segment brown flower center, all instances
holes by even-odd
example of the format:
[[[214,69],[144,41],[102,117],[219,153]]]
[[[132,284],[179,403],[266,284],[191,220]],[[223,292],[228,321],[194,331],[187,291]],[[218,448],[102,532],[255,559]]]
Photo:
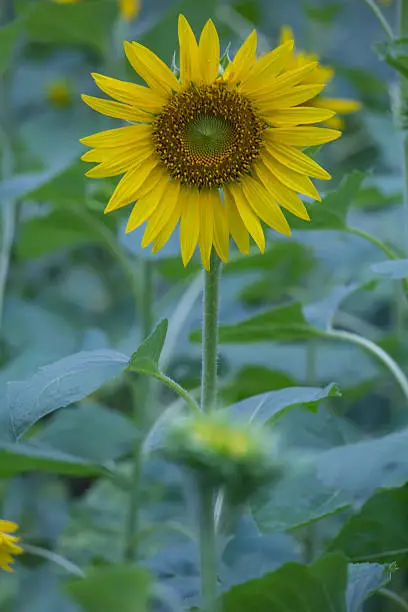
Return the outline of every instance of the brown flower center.
[[[262,141],[262,133],[266,126],[257,116],[250,101],[237,92],[228,90],[225,85],[221,84],[193,86],[179,93],[174,94],[155,121],[153,129],[153,138],[157,152],[171,176],[184,184],[210,188],[215,187],[238,180],[241,176],[250,172],[253,161],[260,153]]]

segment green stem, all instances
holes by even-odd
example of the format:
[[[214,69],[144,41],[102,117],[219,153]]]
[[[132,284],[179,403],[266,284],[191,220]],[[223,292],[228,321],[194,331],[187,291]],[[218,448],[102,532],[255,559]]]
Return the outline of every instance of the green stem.
[[[405,215],[406,246],[406,250],[408,253],[408,133],[406,123],[406,112],[408,108],[408,80],[404,75],[400,74],[399,77],[399,112],[402,119],[402,171],[404,179],[404,193]],[[408,0],[400,0],[398,20],[399,18],[399,36],[405,39],[408,35]]]
[[[342,330],[337,330],[333,329],[328,331],[324,334],[327,338],[340,339],[360,346],[378,358],[390,371],[398,382],[407,402],[408,400],[408,380],[401,368],[392,358],[392,357],[379,346],[373,342],[357,334]]]
[[[129,495],[129,504],[127,520],[125,526],[125,538],[124,559],[129,562],[134,562],[138,555],[139,533],[139,512],[141,493],[141,485],[143,454],[143,437],[146,424],[146,416],[151,386],[149,377],[145,376],[142,380],[143,386],[142,393],[138,393],[137,397],[134,401],[134,420],[138,425],[140,433],[135,443],[133,454],[133,459],[132,482]],[[148,261],[142,261],[143,274],[140,310],[142,338],[146,338],[150,334],[153,324],[153,285],[152,264]]]
[[[407,602],[401,597],[396,593],[386,588],[382,588],[377,591],[380,595],[381,595],[385,597],[396,604],[403,610],[404,610],[408,611],[408,602]]]
[[[12,66],[9,66],[0,78],[0,140],[2,141],[0,179],[4,180],[12,176],[14,169],[14,153],[13,149],[14,137],[14,126],[13,107],[11,98],[12,80]],[[16,202],[12,200],[1,201],[0,212],[0,316],[0,329],[2,328],[4,305],[7,280],[9,275],[10,259],[16,231]],[[0,25],[5,25],[14,19],[13,0],[5,0],[0,11]]]
[[[352,227],[347,227],[347,231],[364,239],[370,242],[375,246],[381,250],[389,259],[396,260],[400,258],[399,255],[384,243],[373,235],[360,229]]]
[[[70,574],[74,575],[81,578],[85,578],[85,573],[82,569],[72,562],[51,550],[36,546],[25,543],[24,542],[22,546],[25,553],[31,554],[40,557],[57,565],[62,568]]]
[[[201,400],[201,410],[208,413],[216,409],[217,387],[217,349],[218,327],[218,306],[219,292],[220,260],[214,254],[211,259],[211,271],[204,273],[203,340],[202,371]],[[197,497],[198,505],[200,562],[201,568],[201,590],[202,604],[204,612],[215,612],[217,608],[217,567],[214,512],[214,488],[204,479],[197,479],[197,485],[198,493]]]
[[[374,0],[365,0],[366,4],[371,8],[388,37],[392,40],[394,39],[394,35],[391,27],[381,10]]]
[[[218,300],[220,268],[220,260],[214,255],[211,260],[211,272],[205,272],[204,289],[203,335],[202,375],[201,398],[201,407],[204,412],[210,412],[216,408],[217,384],[217,352],[218,330]]]

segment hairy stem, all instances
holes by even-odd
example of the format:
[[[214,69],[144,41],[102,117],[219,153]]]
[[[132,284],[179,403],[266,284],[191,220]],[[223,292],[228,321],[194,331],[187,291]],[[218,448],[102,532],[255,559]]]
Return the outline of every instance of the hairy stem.
[[[201,409],[205,412],[211,412],[216,408],[217,388],[217,348],[218,326],[218,303],[220,268],[220,260],[214,255],[211,261],[211,271],[204,274],[203,343],[202,366]],[[215,612],[217,605],[217,568],[214,513],[214,502],[215,492],[212,486],[203,479],[197,479],[198,497],[198,514],[201,579],[201,588],[202,604],[204,612]]]
[[[376,3],[375,0],[365,0],[366,3],[374,13],[383,29],[391,41],[395,38],[391,27],[380,8]]]

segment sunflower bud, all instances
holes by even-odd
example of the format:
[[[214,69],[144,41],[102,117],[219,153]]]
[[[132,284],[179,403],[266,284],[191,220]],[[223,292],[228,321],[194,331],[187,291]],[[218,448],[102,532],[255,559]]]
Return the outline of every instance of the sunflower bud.
[[[266,482],[276,481],[280,477],[283,467],[277,456],[277,448],[276,439],[267,434],[265,430],[253,424],[232,422],[230,418],[221,413],[204,414],[200,414],[181,418],[175,421],[168,432],[163,452],[168,459],[197,472],[213,487],[224,487],[230,499],[241,501],[249,496],[253,491]]]

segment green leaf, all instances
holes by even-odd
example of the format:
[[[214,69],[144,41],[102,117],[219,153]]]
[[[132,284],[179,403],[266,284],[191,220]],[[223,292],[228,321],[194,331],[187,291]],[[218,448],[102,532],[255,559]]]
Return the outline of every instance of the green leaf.
[[[374,439],[351,444],[345,444],[316,453],[302,449],[301,458],[294,456],[291,462],[291,468],[285,476],[272,490],[253,500],[253,508],[254,516],[260,530],[266,533],[280,532],[303,525],[349,508],[358,507],[380,488],[402,486],[408,479],[408,457],[406,451],[408,444],[408,429],[401,432]]]
[[[321,202],[314,203],[309,208],[311,220],[311,224],[306,224],[294,218],[291,222],[293,227],[304,230],[310,229],[311,230],[334,229],[340,230],[347,228],[347,214],[354,201],[357,197],[366,175],[359,171],[353,171],[344,178],[336,189],[327,193]]]
[[[383,262],[378,263],[371,266],[372,270],[379,275],[387,277],[391,279],[401,279],[408,278],[408,259],[402,259],[398,260],[387,260]]]
[[[30,438],[30,441],[57,449],[62,452],[89,460],[98,463],[115,460],[130,452],[133,447],[136,437],[136,431],[130,419],[118,412],[98,405],[86,403],[77,407],[58,412],[51,421],[47,422],[41,431]]]
[[[243,367],[238,370],[233,379],[228,381],[221,389],[219,394],[222,405],[230,405],[258,394],[296,385],[296,380],[284,372],[257,365],[249,365]]]
[[[73,210],[67,209],[56,209],[46,216],[36,217],[25,222],[22,227],[17,245],[17,251],[20,257],[29,259],[39,257],[57,250],[89,243],[99,243],[104,241],[97,229],[93,229],[92,224],[85,223]],[[106,220],[95,219],[98,224]]]
[[[54,167],[48,170],[44,171],[17,174],[8,179],[0,182],[0,200],[17,200],[34,193],[42,187],[51,181],[60,174],[65,172],[72,162],[72,159],[65,159]]]
[[[27,429],[44,416],[60,408],[84,398],[99,388],[106,381],[124,371],[129,359],[126,356],[116,351],[105,349],[106,350],[85,351],[74,354],[41,368],[30,378],[24,381],[10,382],[7,389],[7,408],[9,416],[10,430],[14,438],[19,438]]]
[[[380,58],[385,61],[394,68],[401,74],[408,78],[408,38],[396,38],[391,41],[386,41],[375,44],[375,48]]]
[[[85,459],[66,454],[57,450],[41,446],[28,443],[16,443],[0,442],[0,477],[10,477],[19,474],[29,472],[42,471],[59,474],[84,477],[101,475],[105,472],[101,466]]]
[[[158,363],[167,333],[168,323],[168,319],[162,319],[158,324],[150,336],[144,340],[138,348],[132,355],[127,369],[130,371],[152,375],[160,374]]]
[[[287,563],[277,570],[262,577],[233,587],[222,598],[222,607],[224,612],[236,612],[252,610],[259,612],[270,612],[273,608],[274,612],[308,612],[315,611],[346,612],[345,594],[347,582],[347,563],[345,558],[338,554],[328,554],[309,567],[295,563]]]
[[[392,568],[388,566],[372,563],[364,563],[360,564],[350,564],[349,568],[348,583],[346,596],[347,608],[347,612],[361,612],[363,603],[367,599],[379,589],[386,585],[391,579]]]
[[[306,15],[311,19],[326,26],[332,24],[335,19],[339,14],[343,7],[343,4],[340,2],[332,2],[324,6],[318,7],[311,5],[306,5],[305,8]]]
[[[232,325],[221,325],[219,328],[219,343],[238,343],[289,340],[300,340],[322,336],[324,334],[319,330],[314,328],[308,323],[303,314],[301,305],[298,303],[290,303],[285,305],[276,307]],[[201,340],[201,330],[196,330],[191,335],[191,340],[198,342]]]
[[[15,19],[14,21],[0,28],[0,77],[7,68],[11,59],[14,48],[18,38],[22,30],[23,23],[21,19]]]
[[[378,492],[364,504],[360,511],[346,522],[337,536],[331,543],[330,548],[343,551],[352,560],[356,562],[395,562],[406,565],[408,558],[408,487],[402,487]]]
[[[148,608],[148,601],[150,592],[151,580],[148,572],[140,568],[120,566],[92,568],[84,579],[71,580],[66,587],[68,592],[81,606],[85,612],[111,612],[115,610],[122,612],[146,612]]]
[[[293,408],[300,405],[312,411],[316,411],[318,407],[319,402],[329,397],[337,397],[341,396],[338,387],[333,383],[324,388],[314,387],[294,387],[282,389],[259,395],[249,398],[227,408],[233,415],[242,419],[264,423],[268,422],[273,423]]]
[[[118,10],[115,2],[103,1],[91,1],[68,4],[51,3],[42,1],[35,3],[31,10],[27,12],[26,23],[28,36],[32,41],[44,43],[69,44],[79,44],[90,46],[104,55],[111,25],[114,20]]]

